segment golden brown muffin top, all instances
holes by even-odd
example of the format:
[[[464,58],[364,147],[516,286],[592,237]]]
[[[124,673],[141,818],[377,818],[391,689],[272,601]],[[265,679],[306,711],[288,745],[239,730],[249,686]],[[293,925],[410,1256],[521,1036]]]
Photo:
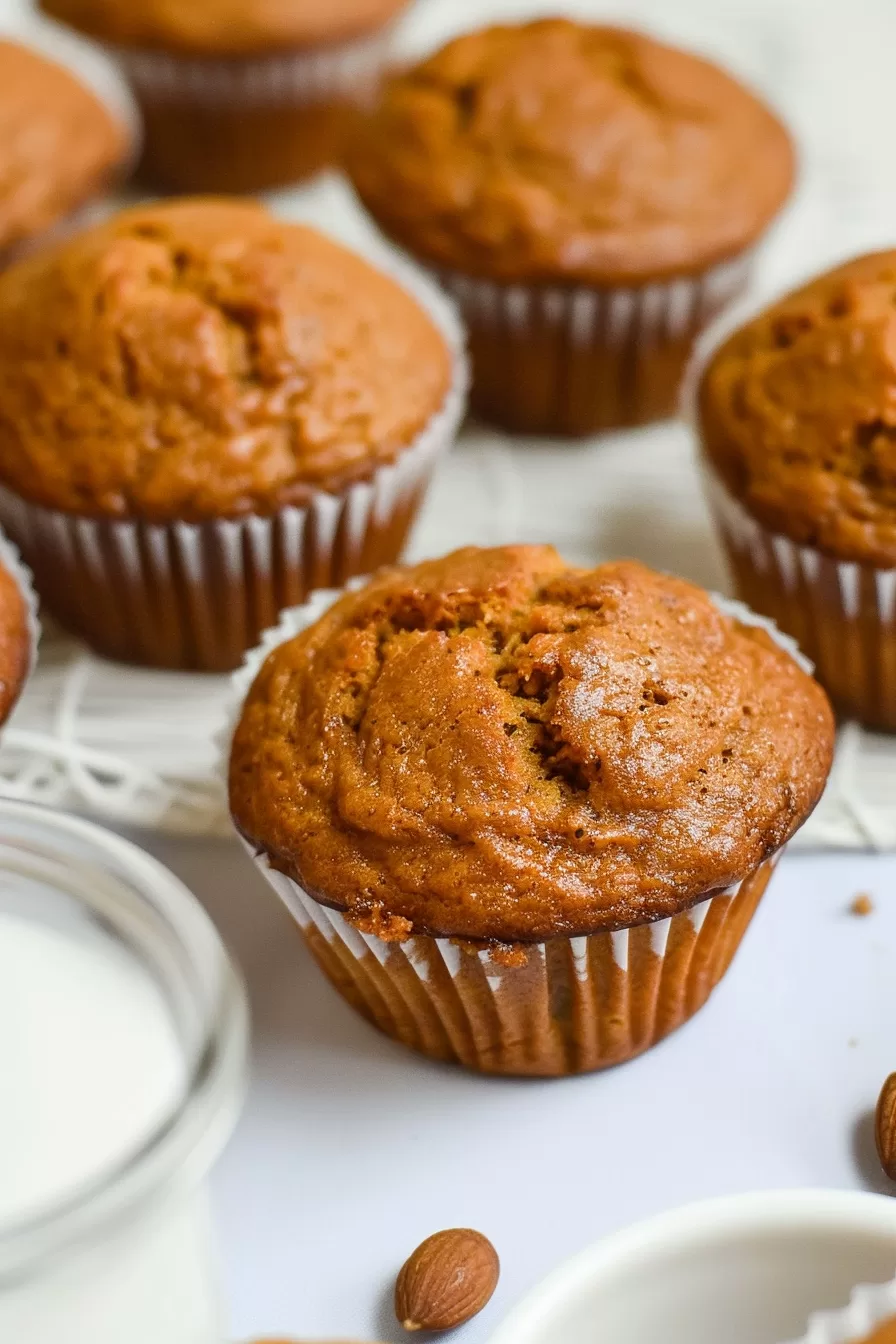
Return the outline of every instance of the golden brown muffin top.
[[[896,1318],[893,1318],[878,1326],[874,1332],[867,1339],[864,1344],[896,1344]]]
[[[250,691],[234,739],[230,768],[230,806],[241,833],[320,902],[346,911],[356,926],[388,939],[419,933],[510,942],[589,933],[663,918],[744,877],[784,844],[812,811],[829,772],[835,731],[824,692],[767,633],[724,616],[701,589],[628,561],[588,570],[569,568],[551,547],[519,546],[485,550],[470,548],[418,566],[385,570],[363,589],[346,595],[316,624],[271,652]]]
[[[838,558],[886,566],[896,565],[896,250],[866,256],[825,274],[780,301],[729,338],[712,358],[699,389],[699,419],[707,453],[733,494],[769,528]]]
[[[698,272],[755,242],[788,195],[794,175],[793,147],[783,126],[754,96],[715,66],[637,33],[552,18],[520,26],[496,26],[457,39],[427,61],[392,79],[351,156],[350,171],[362,199],[385,229],[414,252],[436,264],[501,281],[636,282]]]
[[[30,637],[25,601],[15,580],[0,562],[0,725],[5,721],[12,709],[25,678],[30,660]]]
[[[167,50],[177,54],[216,57],[259,55],[350,39],[372,31],[386,23],[407,4],[405,0],[291,0],[39,0],[43,11],[83,32],[107,42],[134,47]]]
[[[430,317],[404,289],[360,258],[311,229],[280,222],[258,204],[209,200],[190,200],[129,210],[62,246],[23,262],[0,277],[0,481],[32,501],[75,513],[171,520],[269,513],[286,503],[304,501],[313,487],[337,490],[399,456],[442,405],[452,377],[452,354]]]
[[[0,41],[0,252],[43,232],[100,192],[126,160],[130,146],[130,133],[94,94],[65,69],[28,48],[9,41]]]

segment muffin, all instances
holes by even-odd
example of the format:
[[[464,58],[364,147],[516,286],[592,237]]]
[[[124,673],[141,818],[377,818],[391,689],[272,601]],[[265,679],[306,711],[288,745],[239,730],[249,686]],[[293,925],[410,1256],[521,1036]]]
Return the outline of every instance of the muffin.
[[[103,42],[120,63],[141,105],[146,130],[143,172],[158,185],[179,191],[250,192],[289,183],[337,161],[359,108],[373,98],[389,50],[392,20],[408,0],[335,0],[325,5],[308,0],[193,0],[141,0],[40,0],[46,13]]]
[[[0,277],[0,522],[20,546],[48,609],[107,657],[162,667],[225,670],[235,667],[282,607],[301,601],[309,590],[396,559],[439,452],[450,443],[463,409],[464,364],[458,324],[442,295],[418,284],[419,296],[316,231],[280,222],[258,204],[189,200],[127,211],[59,247],[21,263]]]
[[[753,246],[788,196],[794,173],[793,149],[785,129],[761,103],[720,69],[637,33],[553,19],[491,28],[455,40],[433,57],[391,80],[348,156],[349,170],[363,203],[388,235],[435,269],[460,304],[471,335],[475,408],[486,418],[511,430],[575,435],[648,421],[672,413],[681,373],[695,334],[745,283]]]
[[[729,337],[710,358],[699,384],[696,411],[708,474],[711,502],[742,598],[791,633],[817,665],[818,675],[841,712],[874,727],[896,730],[896,311],[893,306],[896,254],[895,250],[862,257],[824,275],[781,300]]]
[[[29,575],[8,541],[0,533],[0,727],[11,713],[35,660],[38,638],[36,604]]]
[[[65,69],[27,47],[11,41],[0,41],[0,264],[7,264],[31,245],[45,240],[48,233],[70,223],[80,210],[99,195],[120,175],[132,151],[132,133],[98,98]]]
[[[573,570],[550,547],[467,549],[414,567],[388,569],[320,614],[316,603],[284,619],[265,661],[250,659],[234,688],[242,703],[229,762],[230,807],[237,828],[303,927],[310,950],[341,993],[384,1032],[427,1055],[485,1072],[557,1076],[619,1063],[650,1047],[697,1011],[726,970],[769,880],[776,855],[813,810],[832,763],[833,720],[824,692],[766,629],[720,610],[704,591],[629,561]]]

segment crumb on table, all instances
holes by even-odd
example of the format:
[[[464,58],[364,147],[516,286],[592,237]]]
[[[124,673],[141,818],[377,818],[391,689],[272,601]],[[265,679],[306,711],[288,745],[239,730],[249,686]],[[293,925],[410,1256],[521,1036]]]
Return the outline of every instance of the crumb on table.
[[[853,915],[864,917],[873,913],[874,909],[874,905],[871,896],[865,892],[861,892],[856,895],[851,904],[850,911]]]

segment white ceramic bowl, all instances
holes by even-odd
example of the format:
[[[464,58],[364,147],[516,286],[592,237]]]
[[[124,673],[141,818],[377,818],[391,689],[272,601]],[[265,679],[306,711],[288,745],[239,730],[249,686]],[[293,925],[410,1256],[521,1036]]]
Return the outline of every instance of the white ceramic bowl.
[[[693,1205],[634,1226],[603,1240],[557,1270],[522,1302],[489,1344],[778,1344],[804,1336],[810,1315],[820,1309],[844,1307],[857,1283],[885,1283],[896,1272],[896,1199],[866,1193],[804,1190],[745,1195]]]

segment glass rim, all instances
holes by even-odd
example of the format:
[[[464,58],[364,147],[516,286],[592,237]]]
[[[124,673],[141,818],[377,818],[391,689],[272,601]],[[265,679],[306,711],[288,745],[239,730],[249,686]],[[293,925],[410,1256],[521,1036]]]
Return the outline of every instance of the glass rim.
[[[44,859],[64,851],[66,841],[79,845],[117,882],[127,884],[140,906],[158,929],[174,939],[191,973],[191,992],[200,1005],[201,1034],[198,1046],[191,1053],[182,1086],[161,1120],[126,1154],[63,1197],[0,1226],[0,1282],[25,1278],[53,1258],[90,1247],[110,1225],[126,1221],[134,1210],[164,1196],[171,1183],[187,1188],[201,1181],[231,1133],[243,1098],[248,1048],[248,1009],[245,988],[210,917],[184,883],[160,862],[131,842],[91,822],[29,802],[0,798],[0,872],[3,846]],[[101,916],[133,956],[138,952],[124,925],[106,907]],[[70,889],[60,882],[60,893],[96,916],[97,912],[73,881]],[[19,823],[19,830],[5,835],[3,822]]]

